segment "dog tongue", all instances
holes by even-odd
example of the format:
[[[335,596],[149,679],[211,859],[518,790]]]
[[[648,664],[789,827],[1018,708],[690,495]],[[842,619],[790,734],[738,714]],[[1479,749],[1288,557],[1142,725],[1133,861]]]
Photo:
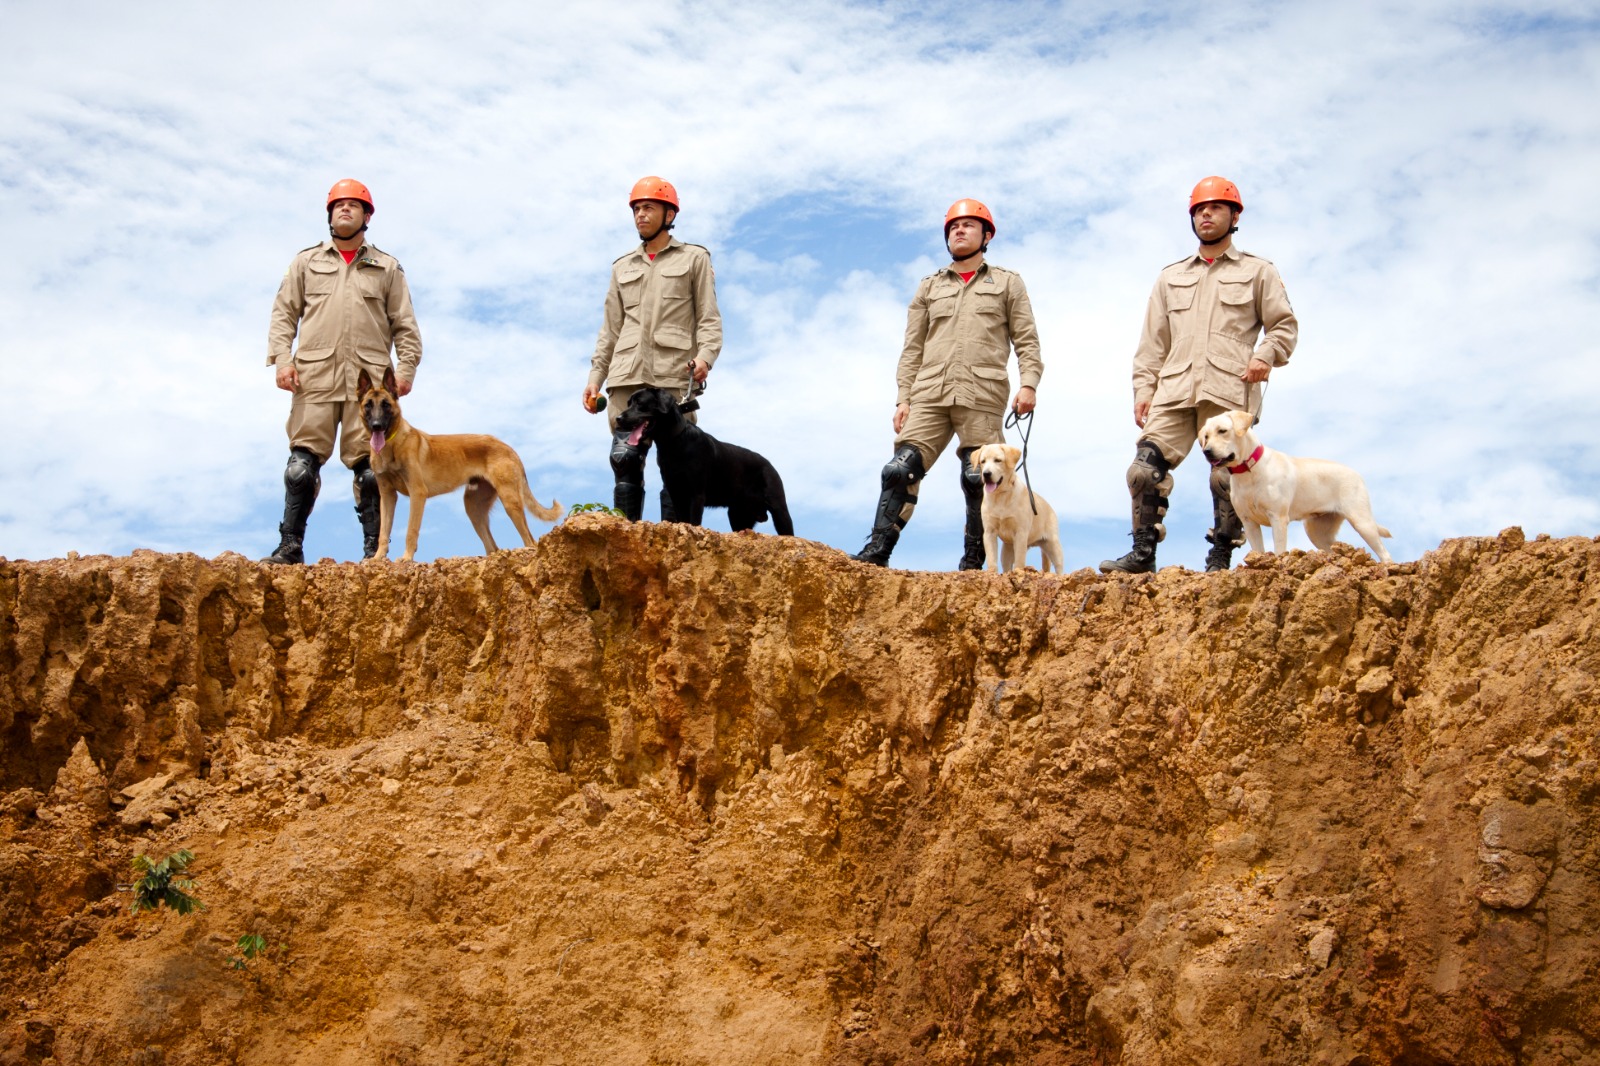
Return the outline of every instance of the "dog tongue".
[[[633,429],[626,442],[631,446],[635,446],[639,444],[647,424],[642,423]]]
[[[371,435],[370,443],[371,449],[374,453],[381,452],[386,442],[385,433],[381,430],[374,430]]]
[[[997,483],[989,482],[984,482],[984,491],[987,493],[991,493],[997,489]]]

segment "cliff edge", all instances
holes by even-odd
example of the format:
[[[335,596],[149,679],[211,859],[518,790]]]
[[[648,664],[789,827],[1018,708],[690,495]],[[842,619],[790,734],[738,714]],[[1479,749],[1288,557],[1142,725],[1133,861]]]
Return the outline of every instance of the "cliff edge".
[[[1257,557],[1227,574],[940,574],[877,570],[805,541],[577,516],[526,549],[429,564],[266,566],[240,558],[146,553],[0,566],[0,1064],[898,1064],[1559,1064],[1600,1063],[1600,767],[1597,763],[1600,541],[1501,536],[1451,540],[1415,563],[1383,568],[1355,549]],[[203,912],[129,915],[130,859],[190,848]]]

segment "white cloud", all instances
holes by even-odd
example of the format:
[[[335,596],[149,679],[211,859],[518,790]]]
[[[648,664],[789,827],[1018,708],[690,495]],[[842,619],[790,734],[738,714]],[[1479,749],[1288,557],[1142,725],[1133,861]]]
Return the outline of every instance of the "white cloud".
[[[148,546],[262,554],[275,542],[286,404],[262,363],[269,302],[288,258],[321,235],[320,198],[335,177],[361,176],[379,201],[373,238],[407,265],[427,351],[407,415],[430,432],[493,431],[522,450],[540,498],[609,499],[605,432],[577,407],[610,261],[630,245],[625,190],[643,172],[669,175],[686,199],[679,234],[713,248],[729,342],[705,401],[703,426],[768,454],[784,474],[801,533],[853,550],[865,536],[889,444],[894,368],[914,280],[937,265],[939,219],[955,196],[986,198],[1001,223],[991,258],[1023,272],[1039,316],[1047,364],[1029,469],[1069,524],[1068,565],[1089,565],[1126,545],[1124,470],[1133,447],[1127,365],[1156,270],[1192,248],[1182,210],[1194,179],[1215,171],[1234,177],[1248,200],[1240,244],[1279,263],[1303,326],[1295,363],[1273,377],[1263,434],[1285,451],[1339,458],[1363,471],[1402,559],[1451,536],[1515,525],[1559,534],[1596,531],[1597,233],[1591,184],[1600,162],[1595,18],[1585,5],[1150,6],[614,4],[466,13],[403,3],[217,8],[11,5],[0,55],[0,235],[13,252],[0,267],[0,346],[9,379],[0,553],[30,557]],[[935,468],[895,562],[948,568],[959,550],[959,505],[953,456]],[[1163,561],[1198,565],[1210,519],[1202,463],[1182,465]],[[312,523],[312,555],[359,552],[346,475],[334,464]],[[456,503],[429,508],[423,557],[479,550]]]

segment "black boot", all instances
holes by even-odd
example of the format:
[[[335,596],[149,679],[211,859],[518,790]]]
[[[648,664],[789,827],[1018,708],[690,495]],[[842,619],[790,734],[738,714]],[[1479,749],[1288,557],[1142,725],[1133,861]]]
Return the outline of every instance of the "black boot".
[[[1135,458],[1127,472],[1127,481],[1132,503],[1133,550],[1118,559],[1102,561],[1099,565],[1101,573],[1149,573],[1155,570],[1156,545],[1165,537],[1164,521],[1172,488],[1171,467],[1158,446],[1152,440],[1142,439],[1137,443]]]
[[[1206,540],[1212,545],[1206,557],[1205,572],[1221,572],[1231,568],[1231,557],[1233,549],[1243,543],[1243,526],[1231,502],[1231,478],[1226,467],[1213,467],[1210,479],[1210,489],[1213,497],[1214,517],[1214,527],[1206,536]]]
[[[1134,545],[1131,551],[1118,559],[1102,561],[1098,566],[1102,573],[1122,572],[1127,573],[1153,573],[1156,568],[1156,548],[1159,538],[1158,532],[1153,526],[1134,530],[1132,534]]]
[[[285,503],[284,516],[279,528],[281,538],[279,547],[262,561],[280,564],[300,564],[304,561],[303,542],[307,521],[315,502],[320,486],[320,460],[310,450],[295,448],[291,452],[285,471]]]
[[[629,431],[614,429],[610,458],[615,480],[613,503],[615,508],[631,522],[641,521],[645,496],[643,481],[645,459],[649,449],[649,441],[636,445],[628,444]]]
[[[636,522],[641,519],[644,500],[644,489],[642,484],[626,482],[617,482],[614,487],[613,506],[624,515],[629,521]]]
[[[913,445],[902,445],[883,469],[881,479],[882,486],[871,533],[865,546],[851,558],[879,566],[887,566],[892,551],[916,503],[916,494],[913,490],[925,473],[921,454]]]
[[[357,499],[355,510],[359,518],[363,532],[363,559],[372,558],[376,553],[379,538],[381,517],[380,496],[376,474],[371,470],[369,457],[359,458],[353,468],[355,494]]]
[[[960,462],[961,487],[965,500],[966,509],[963,553],[958,564],[958,570],[979,570],[984,568],[986,560],[981,511],[983,491],[983,482],[981,473],[972,467],[968,460],[976,447],[959,449],[956,454]]]
[[[1219,538],[1214,532],[1207,534],[1206,540],[1213,545],[1208,551],[1205,562],[1205,572],[1211,572],[1225,571],[1231,568],[1231,558],[1233,547],[1227,540]]]

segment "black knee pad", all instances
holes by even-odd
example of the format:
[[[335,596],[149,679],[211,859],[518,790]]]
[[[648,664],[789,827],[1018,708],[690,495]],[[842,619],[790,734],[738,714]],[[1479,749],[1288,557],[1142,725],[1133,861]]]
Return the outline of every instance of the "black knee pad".
[[[376,498],[379,490],[377,476],[371,468],[369,459],[363,457],[357,461],[352,470],[355,490],[358,499],[369,498]]]
[[[285,485],[290,491],[300,492],[309,489],[314,493],[320,489],[320,470],[321,462],[315,454],[306,449],[296,448],[291,450],[284,476]]]
[[[1226,466],[1219,465],[1212,467],[1209,482],[1210,491],[1215,501],[1226,501],[1231,505],[1231,476]]]
[[[1225,465],[1212,468],[1209,485],[1213,499],[1214,524],[1206,539],[1218,545],[1225,543],[1234,547],[1241,546],[1245,541],[1242,521],[1237,514],[1231,500],[1231,477]]]
[[[642,485],[645,461],[649,445],[639,446],[628,444],[624,436],[616,436],[613,440],[610,456],[610,461],[616,482]]]
[[[970,463],[970,457],[977,449],[977,447],[958,449],[957,456],[960,462],[960,479],[963,492],[969,499],[981,497],[983,480],[981,472]]]
[[[1153,492],[1164,493],[1163,483],[1167,482],[1171,468],[1158,447],[1149,441],[1141,440],[1137,445],[1135,459],[1128,469],[1126,477],[1130,493],[1134,497]]]
[[[904,490],[921,480],[925,473],[921,452],[913,446],[908,445],[900,447],[882,470],[881,478],[883,490]]]

